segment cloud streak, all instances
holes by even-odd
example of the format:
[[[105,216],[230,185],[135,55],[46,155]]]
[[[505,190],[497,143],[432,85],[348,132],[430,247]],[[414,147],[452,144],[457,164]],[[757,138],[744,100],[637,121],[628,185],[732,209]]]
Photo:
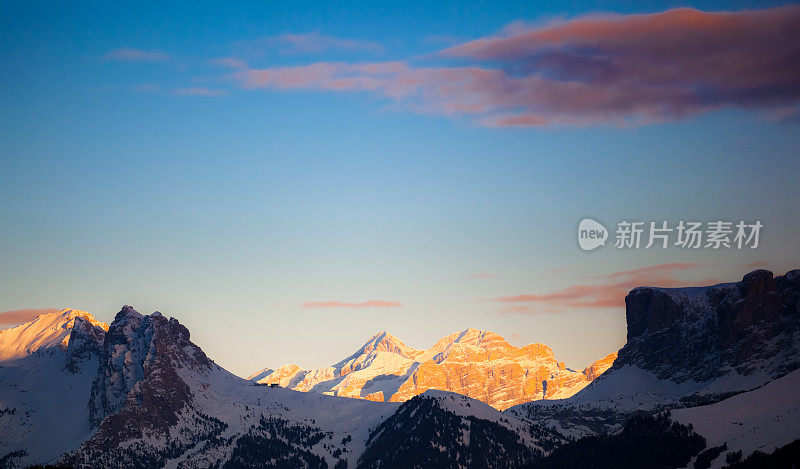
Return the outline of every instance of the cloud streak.
[[[186,88],[179,88],[174,90],[173,94],[177,96],[193,96],[216,97],[224,96],[228,94],[227,90],[218,89],[214,89],[203,87],[188,87]]]
[[[335,37],[315,32],[302,34],[287,33],[267,38],[260,41],[263,46],[270,47],[277,47],[282,53],[287,54],[299,55],[304,54],[312,54],[335,51],[354,52],[364,52],[379,53],[384,51],[383,45],[372,41],[355,40]]]
[[[246,89],[354,91],[367,92],[394,100],[419,113],[472,116],[478,123],[493,127],[602,124],[635,125],[678,120],[720,109],[731,108],[764,111],[787,119],[797,114],[800,95],[800,6],[785,7],[734,12],[706,12],[685,8],[644,15],[594,15],[536,27],[521,25],[506,29],[502,35],[479,39],[443,50],[437,58],[463,63],[446,66],[416,66],[404,61],[352,64],[327,61],[292,67],[241,68],[233,76]],[[302,52],[357,47],[322,35],[285,35],[272,39]]]
[[[602,277],[598,283],[573,285],[556,291],[546,293],[514,295],[494,298],[494,301],[507,305],[500,313],[530,314],[544,312],[557,312],[567,308],[607,308],[624,306],[624,299],[631,289],[642,286],[675,287],[687,286],[688,282],[677,277],[677,274],[693,271],[705,266],[704,264],[690,263],[665,263],[636,269],[615,272]],[[715,279],[708,278],[693,283],[701,285],[717,284]]]
[[[402,307],[403,303],[394,301],[378,300],[368,300],[370,301],[358,302],[324,301],[318,301],[306,302],[301,305],[304,309],[321,309],[344,308],[393,308]]]
[[[14,326],[31,321],[41,314],[51,313],[60,311],[59,309],[53,308],[41,308],[39,309],[23,309],[0,312],[0,326]]]
[[[467,279],[484,279],[497,277],[497,275],[491,272],[477,272],[479,273],[474,273],[466,276]]]
[[[111,51],[104,55],[103,59],[107,61],[147,62],[165,62],[170,60],[170,55],[161,51],[136,49],[132,48],[123,48]]]

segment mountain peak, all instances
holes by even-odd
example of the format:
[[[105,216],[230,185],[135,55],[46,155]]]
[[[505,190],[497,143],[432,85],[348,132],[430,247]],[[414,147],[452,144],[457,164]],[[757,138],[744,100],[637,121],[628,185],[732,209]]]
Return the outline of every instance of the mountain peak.
[[[137,318],[137,319],[143,316],[135,310],[132,306],[128,305],[124,305],[115,317],[114,321],[122,320],[129,317],[132,318]]]
[[[0,332],[0,362],[24,357],[46,348],[58,347],[62,350],[66,350],[76,318],[81,318],[93,326],[97,326],[107,331],[109,326],[93,317],[90,313],[70,308],[66,308],[58,312],[41,314],[31,321]]]
[[[387,337],[387,336],[391,338],[396,338],[393,335],[385,330],[383,330],[376,333],[372,336],[369,338],[368,342],[380,340]]]
[[[368,354],[374,351],[377,352],[390,352],[409,358],[416,350],[406,345],[398,338],[392,334],[384,330],[377,333],[370,338],[359,350],[355,355],[359,355]]]
[[[482,330],[473,328],[468,328],[458,333],[452,334],[443,339],[450,344],[460,343],[459,344],[476,346],[485,349],[504,348],[508,348],[512,347],[504,338],[495,332]]]

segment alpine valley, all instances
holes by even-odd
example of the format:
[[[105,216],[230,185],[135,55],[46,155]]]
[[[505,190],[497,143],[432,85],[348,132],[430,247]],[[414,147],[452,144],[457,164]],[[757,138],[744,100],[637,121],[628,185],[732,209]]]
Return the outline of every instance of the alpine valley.
[[[262,370],[246,380],[229,373],[204,354],[178,320],[156,312],[146,316],[125,305],[109,325],[85,312],[67,309],[0,332],[0,468],[29,466],[178,468],[307,467],[321,468],[468,467],[777,467],[800,456],[800,269],[776,277],[767,270],[756,270],[738,282],[699,288],[636,288],[626,296],[627,344],[583,370],[572,370],[557,361],[551,349],[541,343],[515,347],[493,332],[468,329],[443,338],[427,350],[416,350],[385,331],[374,336],[352,355],[324,370],[303,370],[294,365]]]

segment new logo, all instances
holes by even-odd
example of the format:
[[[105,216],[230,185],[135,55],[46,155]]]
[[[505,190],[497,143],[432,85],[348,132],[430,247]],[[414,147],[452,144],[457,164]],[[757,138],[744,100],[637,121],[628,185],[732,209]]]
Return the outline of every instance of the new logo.
[[[605,226],[598,222],[590,218],[586,218],[581,220],[578,227],[578,242],[581,249],[585,251],[590,251],[602,246],[604,246],[609,234]]]

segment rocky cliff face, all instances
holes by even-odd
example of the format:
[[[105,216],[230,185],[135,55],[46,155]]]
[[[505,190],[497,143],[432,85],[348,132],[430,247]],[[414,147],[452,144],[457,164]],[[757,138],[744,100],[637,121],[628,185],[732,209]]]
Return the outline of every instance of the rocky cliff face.
[[[536,427],[555,425],[572,437],[616,433],[631,416],[644,412],[654,413],[670,409],[681,409],[684,422],[702,423],[716,446],[726,442],[733,450],[740,448],[746,453],[758,447],[772,445],[789,435],[794,439],[800,424],[800,416],[797,412],[800,365],[800,269],[775,278],[770,271],[758,270],[748,274],[739,282],[706,287],[673,289],[644,287],[633,289],[626,298],[628,330],[628,339],[612,367],[571,398],[563,401],[534,401],[517,406],[505,412],[533,422]]]
[[[286,365],[275,370],[262,370],[250,378],[260,383],[274,383],[292,389],[380,401],[404,402],[430,389],[456,392],[479,400],[501,410],[520,403],[540,399],[556,399],[569,397],[581,389],[611,366],[617,354],[611,354],[581,371],[568,370],[562,362],[558,362],[550,348],[543,344],[531,344],[521,347],[515,347],[493,332],[468,329],[443,338],[428,350],[418,350],[408,346],[394,336],[384,331],[375,335],[351,356],[330,367],[316,370],[303,370],[295,365]]]
[[[92,423],[97,426],[106,416],[116,413],[128,402],[141,406],[148,400],[154,405],[169,406],[173,414],[189,401],[188,391],[177,373],[180,368],[188,368],[201,372],[210,370],[214,365],[199,348],[190,341],[190,332],[174,318],[167,319],[157,312],[145,317],[129,306],[125,306],[116,316],[104,338],[98,375],[94,382],[90,407]]]
[[[198,413],[194,406],[194,394],[182,374],[205,376],[218,368],[190,339],[189,331],[174,318],[167,319],[158,312],[148,316],[142,315],[126,305],[117,315],[103,338],[102,347],[99,351],[99,364],[88,404],[91,425],[97,428],[92,438],[82,445],[82,449],[62,462],[79,465],[89,460],[102,460],[99,455],[119,451],[130,439],[149,438],[169,438],[171,432],[179,431],[183,438],[173,441],[173,449],[177,451],[201,436],[210,436],[220,432],[223,425]],[[129,454],[123,451],[113,456],[125,461]],[[139,457],[146,461],[149,456],[143,449]]]
[[[79,372],[82,364],[93,359],[99,359],[102,353],[105,336],[108,326],[103,323],[100,326],[84,317],[75,317],[66,350],[66,368],[74,373]]]
[[[628,327],[628,342],[620,351],[613,368],[618,369],[630,364],[653,373],[660,378],[680,383],[689,379],[702,382],[733,374],[744,376],[759,374],[768,379],[774,379],[800,367],[800,269],[775,278],[771,271],[757,270],[744,276],[741,282],[701,288],[669,289],[653,288],[636,288],[626,298],[626,311]]]

